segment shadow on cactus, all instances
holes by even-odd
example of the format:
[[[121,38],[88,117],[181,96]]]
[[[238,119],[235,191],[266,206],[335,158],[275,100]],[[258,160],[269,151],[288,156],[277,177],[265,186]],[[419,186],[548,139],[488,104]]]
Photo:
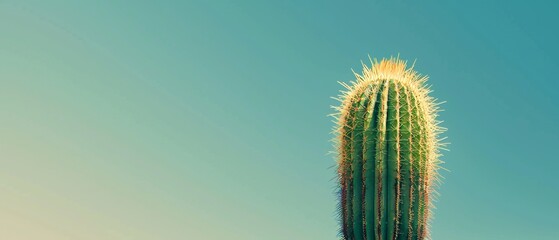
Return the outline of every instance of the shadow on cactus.
[[[436,100],[429,96],[430,90],[425,84],[427,79],[414,71],[413,66],[407,69],[405,61],[396,58],[371,61],[371,69],[365,65],[361,75],[355,73],[357,80],[349,84],[341,83],[346,89],[339,98],[342,106],[336,107],[337,126],[335,130],[338,156],[339,200],[340,235],[347,240],[390,240],[420,240],[429,238],[428,226],[431,215],[432,202],[436,194],[434,189],[439,183],[438,169],[440,169],[439,150],[442,146],[439,135],[443,130],[436,119],[438,110]]]

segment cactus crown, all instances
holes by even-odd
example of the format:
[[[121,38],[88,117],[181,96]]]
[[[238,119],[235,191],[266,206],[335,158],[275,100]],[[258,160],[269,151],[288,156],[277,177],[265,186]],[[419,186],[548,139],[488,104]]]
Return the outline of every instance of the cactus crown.
[[[427,77],[419,74],[411,68],[406,68],[406,62],[398,58],[382,59],[381,61],[371,60],[371,68],[363,64],[363,74],[355,74],[356,80],[350,84],[340,83],[346,88],[338,98],[342,105],[336,108],[337,125],[334,130],[336,134],[335,142],[338,152],[338,174],[340,185],[340,194],[339,209],[341,224],[341,235],[348,240],[379,239],[401,239],[412,240],[429,238],[428,226],[433,199],[437,193],[433,190],[439,183],[440,155],[439,151],[443,145],[439,136],[444,130],[436,119],[439,109],[435,99],[429,96],[430,90],[426,85]]]

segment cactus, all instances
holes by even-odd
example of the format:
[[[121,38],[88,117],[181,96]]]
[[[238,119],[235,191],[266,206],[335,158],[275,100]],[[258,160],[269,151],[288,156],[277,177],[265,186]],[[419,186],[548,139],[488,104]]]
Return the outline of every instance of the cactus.
[[[341,83],[347,90],[340,95],[341,106],[336,107],[337,126],[335,128],[338,153],[339,201],[339,211],[341,226],[340,235],[346,240],[420,240],[429,238],[428,225],[431,214],[432,201],[436,194],[434,189],[439,183],[438,172],[440,168],[439,151],[443,145],[439,136],[443,129],[437,120],[438,106],[435,99],[429,96],[430,90],[425,84],[427,77],[414,72],[413,67],[407,68],[404,61],[397,58],[389,58],[378,62],[375,58],[370,68],[363,64],[364,69],[361,75],[355,74],[357,80],[350,85]]]

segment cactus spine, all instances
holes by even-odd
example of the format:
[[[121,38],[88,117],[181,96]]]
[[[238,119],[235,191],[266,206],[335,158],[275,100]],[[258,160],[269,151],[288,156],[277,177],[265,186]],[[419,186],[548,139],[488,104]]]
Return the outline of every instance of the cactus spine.
[[[443,131],[436,120],[438,109],[435,99],[429,96],[430,90],[424,85],[428,77],[419,75],[411,68],[406,68],[406,63],[398,58],[393,58],[373,61],[371,69],[365,66],[362,75],[356,74],[357,80],[350,85],[341,83],[347,90],[340,95],[341,106],[337,108],[336,140],[339,155],[338,162],[338,172],[340,187],[340,198],[339,205],[341,228],[341,234],[345,240],[419,240],[429,238],[427,226],[429,221],[431,204],[434,193],[433,188],[438,184],[439,150],[442,145],[438,136]]]

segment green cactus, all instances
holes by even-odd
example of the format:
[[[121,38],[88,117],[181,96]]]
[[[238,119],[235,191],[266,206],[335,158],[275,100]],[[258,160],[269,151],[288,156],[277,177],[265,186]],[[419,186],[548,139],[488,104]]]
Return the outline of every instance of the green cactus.
[[[425,85],[427,78],[416,73],[412,68],[407,69],[405,62],[397,58],[372,61],[372,68],[365,66],[362,75],[356,74],[357,80],[350,85],[340,83],[348,89],[342,93],[339,99],[342,103],[337,109],[336,141],[339,155],[338,162],[338,172],[340,187],[340,197],[339,206],[342,238],[346,240],[420,240],[429,238],[428,226],[431,204],[435,193],[433,189],[438,185],[438,171],[440,167],[439,150],[442,146],[438,135],[443,131],[436,120],[438,109],[435,99],[429,96],[430,90]]]

